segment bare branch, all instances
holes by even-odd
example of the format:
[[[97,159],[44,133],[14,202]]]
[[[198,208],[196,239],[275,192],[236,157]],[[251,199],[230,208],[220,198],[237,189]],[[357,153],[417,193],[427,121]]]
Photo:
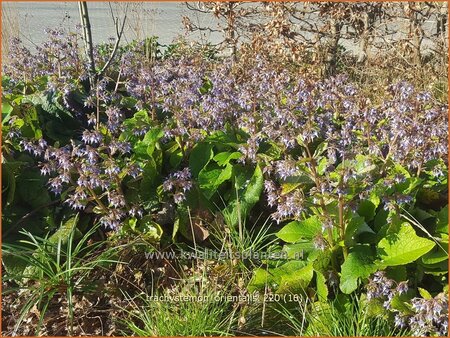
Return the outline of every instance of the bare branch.
[[[116,32],[116,40],[112,51],[109,58],[101,70],[98,74],[99,78],[100,77],[105,73],[107,69],[110,65],[114,58],[118,49],[123,33],[125,25],[125,24],[127,17],[128,5],[127,3],[125,10],[124,18],[123,19],[122,24],[119,31],[118,19],[115,20]],[[111,6],[110,5],[111,12],[113,16],[113,14]]]

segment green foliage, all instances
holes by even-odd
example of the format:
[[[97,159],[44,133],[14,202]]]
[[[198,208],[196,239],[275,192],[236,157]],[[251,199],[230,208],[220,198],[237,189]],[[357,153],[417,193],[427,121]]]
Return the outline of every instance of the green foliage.
[[[210,199],[217,191],[221,184],[227,181],[231,178],[233,169],[232,165],[228,164],[225,168],[222,168],[217,165],[209,165],[204,167],[198,174],[198,179],[199,187],[202,191],[206,198]]]
[[[181,43],[170,46],[164,53],[155,36],[121,46],[118,53],[125,59],[129,52],[138,57],[133,62],[141,65],[142,74],[132,78],[137,94],[128,88],[128,80],[115,64],[98,100],[87,91],[88,85],[81,75],[64,77],[55,73],[24,80],[2,78],[2,198],[3,262],[7,280],[14,281],[22,288],[28,287],[31,294],[16,325],[21,325],[32,306],[36,303],[43,319],[51,299],[59,296],[61,285],[70,304],[74,292],[82,290],[91,270],[113,261],[106,256],[96,256],[101,244],[87,242],[98,227],[93,227],[101,218],[121,211],[113,236],[104,228],[97,232],[111,241],[125,241],[138,237],[150,247],[168,247],[175,243],[179,249],[194,242],[195,250],[213,246],[221,252],[242,253],[253,251],[284,253],[283,258],[229,264],[251,280],[243,279],[248,291],[270,290],[276,294],[299,294],[309,298],[298,335],[387,335],[393,332],[381,321],[393,318],[371,316],[380,309],[361,298],[368,279],[375,271],[384,270],[397,281],[408,280],[424,298],[429,298],[448,283],[448,200],[447,163],[438,157],[423,163],[408,154],[401,161],[392,129],[385,129],[391,112],[383,106],[374,106],[385,114],[373,124],[365,117],[373,106],[364,104],[366,97],[341,92],[331,79],[322,83],[289,81],[275,96],[265,92],[222,102],[226,108],[207,108],[213,104],[202,98],[224,99],[227,85],[206,74],[190,79],[202,60],[181,58],[179,70],[167,63],[168,74],[162,96],[153,99],[156,83],[152,73],[164,59],[175,62],[186,46]],[[145,296],[139,305],[133,303],[125,321],[129,333],[140,335],[187,335],[229,334],[225,318],[231,307],[224,303],[179,304],[174,315],[171,304],[153,303]],[[49,178],[40,171],[45,162],[57,162],[56,155],[44,156],[45,151],[29,156],[28,142],[46,142],[52,149],[74,153],[82,143],[85,149],[96,149],[97,162],[117,164],[117,174],[107,174],[105,165],[97,167],[109,188],[97,186],[86,193],[79,216],[74,217],[66,198],[79,187],[80,167],[75,165],[64,173],[67,185],[59,196],[48,192]],[[395,100],[383,103],[386,107],[406,106],[419,117],[435,110],[418,100]],[[229,78],[237,93],[255,90],[252,76]],[[119,154],[109,148],[111,140],[125,142],[130,148]],[[84,141],[82,134],[97,131],[104,144]],[[314,99],[303,98],[290,106],[288,95],[300,95],[303,90]],[[111,109],[117,109],[118,129],[109,128]],[[119,207],[109,200],[113,191],[124,197],[123,206]],[[99,113],[99,127],[89,129],[86,119]],[[96,49],[101,58],[108,55],[111,45],[105,43]],[[226,121],[210,129],[202,127],[216,124],[210,113]],[[407,301],[399,297],[392,304],[404,308]],[[202,56],[209,60],[216,57],[211,48]],[[252,100],[251,109],[239,107],[246,100]],[[133,176],[127,172],[134,165],[137,173]],[[373,128],[386,135],[379,139]],[[348,137],[350,146],[340,146]],[[347,104],[357,106],[358,115]],[[421,287],[430,283],[429,292]],[[270,66],[270,74],[279,72]],[[268,221],[272,215],[277,224]],[[238,113],[228,115],[227,109]]]
[[[361,245],[353,248],[345,260],[341,267],[341,276],[340,287],[341,291],[347,294],[351,293],[357,289],[358,284],[358,280],[367,278],[373,273],[377,270],[377,266],[373,262],[373,253],[370,247]]]
[[[20,244],[14,244],[2,243],[3,263],[7,266],[4,281],[16,281],[19,285],[18,289],[24,291],[28,298],[20,310],[20,316],[15,324],[15,332],[22,326],[32,307],[36,306],[40,314],[39,323],[36,329],[36,334],[38,334],[45,317],[48,306],[55,297],[65,296],[67,301],[69,311],[67,316],[69,332],[72,332],[74,323],[74,306],[72,302],[72,296],[90,285],[91,281],[88,280],[89,274],[94,270],[116,262],[111,259],[113,251],[105,250],[98,254],[98,249],[104,244],[101,242],[89,243],[89,240],[98,227],[93,227],[79,239],[75,241],[78,217],[74,217],[67,221],[53,236],[39,237],[25,231],[21,232],[27,238],[20,241]],[[6,288],[2,291],[7,293],[15,290]]]
[[[313,269],[311,264],[307,265],[305,262],[298,260],[291,260],[277,267],[264,269],[260,268],[256,269],[253,277],[249,284],[248,288],[250,292],[263,289],[267,286],[274,289],[279,293],[283,293],[304,294],[307,286],[311,281],[313,277]]]
[[[321,221],[319,220],[318,216],[313,216],[303,221],[294,221],[289,223],[282,228],[276,235],[281,239],[286,242],[291,243],[295,243],[302,239],[307,239],[311,240],[313,238],[321,231],[322,225]]]
[[[375,316],[371,316],[369,311],[365,307],[366,300],[353,298],[346,300],[342,298],[328,304],[320,303],[313,304],[313,310],[308,314],[310,326],[306,329],[306,335],[323,336],[406,336],[409,334],[404,330],[398,330],[392,327],[385,316],[381,315]]]
[[[241,218],[245,219],[254,205],[258,202],[263,189],[263,178],[261,168],[258,166],[252,171],[245,167],[234,166],[233,180],[235,190],[224,211],[225,218],[228,218],[229,222],[232,226],[236,226]]]
[[[215,290],[202,285],[198,289],[194,286],[186,285],[175,290],[171,293],[166,292],[144,295],[136,299],[126,296],[129,306],[123,309],[126,317],[116,320],[125,328],[124,335],[130,334],[141,336],[208,336],[229,335],[231,325],[235,320],[235,314],[226,298],[227,294],[219,293]]]
[[[377,251],[381,259],[381,264],[388,266],[404,265],[412,262],[430,251],[435,245],[433,241],[423,238],[417,236],[411,225],[407,223],[402,223],[398,231],[390,233],[378,243]]]

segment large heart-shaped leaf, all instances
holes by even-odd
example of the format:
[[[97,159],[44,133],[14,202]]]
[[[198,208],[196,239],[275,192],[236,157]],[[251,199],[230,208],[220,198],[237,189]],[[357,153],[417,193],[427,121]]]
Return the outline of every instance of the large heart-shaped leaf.
[[[248,290],[252,292],[256,290],[262,289],[267,285],[276,289],[281,288],[281,291],[289,287],[298,286],[304,287],[312,280],[312,266],[307,267],[306,265],[305,261],[297,260],[291,260],[275,268],[259,268],[254,271],[254,274],[248,286]],[[311,274],[311,278],[307,277]],[[284,282],[284,288],[282,286]],[[303,270],[305,268],[309,269]]]
[[[281,279],[280,284],[276,292],[282,294],[287,293],[300,294],[304,293],[307,287],[311,281],[313,277],[313,269],[312,265],[308,265],[298,270],[294,271],[291,273],[283,275]]]
[[[232,174],[232,166],[233,165],[229,164],[224,168],[219,167],[215,164],[211,163],[200,171],[198,175],[198,179],[199,185],[204,194],[208,199],[212,197],[216,192],[220,185],[224,182],[230,179]]]
[[[350,220],[345,230],[345,238],[344,238],[346,246],[351,246],[356,244],[357,238],[359,234],[365,233],[369,233],[374,234],[374,231],[369,227],[365,221],[364,217],[358,216],[353,216]]]
[[[221,166],[225,166],[226,165],[232,160],[238,159],[242,157],[242,153],[238,152],[221,152],[213,157],[213,160],[216,161],[217,164]]]
[[[228,205],[223,212],[231,226],[236,226],[240,221],[244,221],[253,206],[258,202],[263,189],[263,181],[264,181],[261,168],[257,165],[253,172],[244,167],[242,168],[235,166],[233,168],[235,187],[236,191],[233,192],[233,196]]]
[[[358,245],[348,255],[341,267],[341,273],[340,288],[342,292],[348,294],[356,290],[360,279],[368,278],[371,274],[377,270],[378,268],[376,264],[374,264],[374,258],[371,250],[369,246]]]
[[[398,231],[394,233],[388,233],[378,244],[377,251],[382,261],[381,263],[386,266],[392,266],[408,264],[416,260],[431,250],[436,244],[431,240],[417,236],[415,231],[409,223],[405,222],[400,226]]]
[[[189,165],[191,172],[194,177],[197,177],[200,172],[209,162],[213,155],[213,146],[208,143],[198,143],[192,151],[189,158]]]
[[[284,241],[289,243],[293,243],[297,242],[301,239],[311,239],[321,232],[322,227],[322,223],[317,216],[313,216],[309,218],[302,221],[294,221],[289,223],[280,230],[276,235],[276,236]]]

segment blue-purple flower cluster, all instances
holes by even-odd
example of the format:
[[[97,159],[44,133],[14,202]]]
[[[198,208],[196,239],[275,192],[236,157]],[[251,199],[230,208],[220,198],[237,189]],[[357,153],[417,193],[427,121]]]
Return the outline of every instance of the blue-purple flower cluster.
[[[448,296],[444,293],[438,293],[435,297],[423,298],[416,297],[411,299],[409,305],[410,311],[406,312],[400,310],[392,305],[393,298],[404,294],[408,291],[408,282],[404,281],[398,283],[387,277],[385,271],[378,271],[370,279],[366,287],[368,300],[377,299],[382,300],[384,308],[391,311],[395,314],[395,325],[400,328],[409,328],[414,336],[428,336],[433,335],[444,336],[448,336]]]
[[[87,129],[83,131],[80,140],[73,140],[67,145],[60,147],[51,146],[43,139],[29,141],[25,139],[21,142],[23,149],[42,159],[40,166],[42,175],[49,176],[48,182],[49,188],[54,194],[59,195],[65,192],[64,201],[75,210],[84,210],[91,203],[96,213],[101,214],[100,222],[106,227],[112,229],[118,229],[124,219],[128,216],[142,215],[141,207],[137,205],[131,205],[127,202],[122,189],[122,182],[124,177],[137,178],[143,171],[139,165],[132,159],[130,143],[119,138],[122,128],[123,115],[118,107],[110,107],[105,114],[109,117],[104,124],[100,124],[99,129]]]
[[[169,193],[173,193],[173,198],[175,203],[179,204],[185,200],[185,193],[191,189],[193,184],[192,185],[191,174],[189,168],[184,168],[183,170],[170,174],[168,178],[164,181],[162,186],[164,191]]]
[[[121,102],[124,97],[135,100],[135,109],[148,113],[148,121],[136,121],[132,132],[137,141],[154,126],[163,128],[165,142],[177,138],[187,154],[197,142],[215,131],[240,131],[246,135],[236,149],[244,155],[239,160],[248,164],[260,163],[265,174],[265,183],[268,205],[274,209],[273,218],[278,221],[301,218],[303,212],[311,206],[323,206],[326,200],[340,198],[357,185],[363,194],[369,194],[375,178],[370,171],[359,170],[356,163],[361,157],[365,158],[364,167],[370,168],[375,162],[385,168],[393,161],[418,173],[429,160],[447,161],[447,105],[437,102],[429,93],[418,91],[404,81],[388,88],[383,102],[374,104],[343,76],[319,80],[302,76],[294,70],[281,67],[263,55],[257,56],[244,67],[227,59],[213,61],[194,55],[175,56],[150,63],[139,53],[128,50],[120,55],[120,59],[115,65],[119,75],[103,77],[91,91],[86,93],[84,106],[91,111],[86,114],[88,126],[70,146],[56,147],[45,144],[45,140],[22,141],[23,149],[43,158],[42,174],[52,176],[49,181],[52,192],[61,193],[64,185],[73,186],[67,202],[76,209],[84,208],[90,201],[104,201],[105,224],[115,229],[132,206],[128,206],[120,190],[121,177],[125,175],[138,179],[142,169],[131,160],[133,145],[120,136],[126,129],[122,121],[131,113],[122,109]],[[85,64],[75,48],[78,42],[76,35],[64,35],[58,31],[49,31],[50,41],[40,48],[40,56],[34,56],[17,41],[11,46],[22,58],[20,63],[17,58],[4,69],[13,82],[22,81],[24,76],[31,77],[47,75],[49,90],[63,92],[63,98],[81,88],[74,84],[86,78]],[[193,183],[185,168],[172,168],[180,171],[168,177],[164,184],[164,191],[172,193],[175,201],[180,204]],[[302,174],[308,175],[313,186],[309,189],[282,189],[283,184],[293,182]],[[398,194],[385,201],[388,209],[393,199],[397,203],[410,203],[410,196]],[[273,145],[274,156],[263,156],[261,146]],[[314,154],[319,150],[318,144],[325,144],[320,154]],[[11,136],[18,135],[16,129],[10,128]],[[97,50],[95,56],[101,65],[101,56]],[[321,163],[316,161],[322,155]]]
[[[446,161],[447,145],[447,105],[438,103],[429,93],[417,91],[405,82],[387,88],[385,101],[379,104],[373,104],[365,97],[343,76],[322,80],[306,79],[285,69],[280,69],[263,56],[259,56],[244,69],[239,69],[228,61],[213,63],[200,59],[183,57],[173,60],[156,62],[151,68],[141,68],[141,64],[134,62],[135,71],[131,72],[127,87],[128,91],[139,100],[139,106],[163,111],[167,114],[160,123],[164,126],[166,137],[182,137],[188,146],[194,144],[207,135],[217,130],[225,130],[230,127],[247,133],[248,139],[237,148],[243,155],[241,161],[252,163],[261,162],[260,145],[271,141],[281,148],[281,156],[265,164],[266,180],[274,182],[265,184],[269,205],[276,207],[274,218],[278,221],[298,217],[303,209],[304,197],[294,190],[289,193],[282,192],[279,185],[303,170],[319,178],[309,195],[319,203],[319,196],[344,194],[355,182],[369,189],[374,184],[372,175],[360,175],[352,163],[358,155],[367,155],[366,166],[371,167],[370,157],[387,164],[392,161],[418,172],[427,161],[434,159]],[[301,169],[298,162],[305,158],[312,158],[316,142],[326,142],[327,165],[319,170],[317,163],[306,162]],[[349,161],[350,165],[341,170],[342,182],[338,182],[331,174],[342,161]],[[399,195],[396,201],[401,204],[410,202],[409,197]]]

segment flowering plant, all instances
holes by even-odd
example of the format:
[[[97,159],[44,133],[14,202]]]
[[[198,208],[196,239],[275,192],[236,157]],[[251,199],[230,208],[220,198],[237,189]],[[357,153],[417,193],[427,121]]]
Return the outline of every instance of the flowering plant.
[[[230,60],[210,60],[196,56],[174,56],[149,62],[129,49],[123,49],[118,63],[89,91],[85,72],[76,54],[50,65],[31,57],[23,47],[21,53],[44,80],[23,79],[31,69],[14,64],[5,70],[8,81],[4,82],[3,152],[8,155],[6,168],[29,152],[35,157],[28,164],[39,168],[41,184],[46,183],[52,195],[61,199],[61,205],[99,222],[115,233],[144,233],[151,241],[176,240],[178,232],[193,240],[189,231],[191,214],[206,210],[207,218],[220,211],[229,227],[241,226],[248,219],[256,219],[254,210],[271,217],[281,246],[288,254],[287,260],[268,263],[268,269],[256,269],[248,289],[258,289],[268,282],[279,293],[300,292],[314,285],[318,298],[326,298],[332,293],[353,293],[377,270],[391,271],[399,267],[414,266],[423,273],[416,277],[417,284],[428,278],[438,285],[446,272],[447,216],[447,107],[427,92],[416,90],[404,81],[386,88],[385,97],[374,103],[343,75],[327,79],[304,78],[292,70],[283,68],[260,55],[244,70]],[[304,253],[302,261],[294,258],[298,252]],[[63,135],[57,130],[63,126],[67,127]]]

